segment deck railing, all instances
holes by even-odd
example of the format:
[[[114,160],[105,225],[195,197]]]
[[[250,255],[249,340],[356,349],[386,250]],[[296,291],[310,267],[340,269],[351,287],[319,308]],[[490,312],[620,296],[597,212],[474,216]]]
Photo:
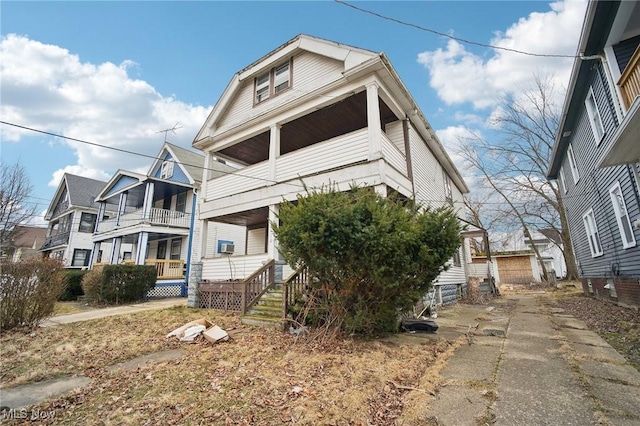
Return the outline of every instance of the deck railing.
[[[67,244],[69,240],[70,232],[66,232],[46,237],[43,244],[40,249],[41,250],[47,249],[53,247],[65,244]]]
[[[140,209],[121,215],[118,227],[121,228],[133,226],[142,223],[149,223],[155,225],[164,225],[169,227],[190,228],[191,214],[167,209],[152,208],[150,212],[149,217],[145,217],[144,211]],[[117,218],[111,218],[98,223],[98,233],[108,232],[116,228]]]
[[[219,309],[237,311],[244,315],[260,298],[268,289],[274,286],[275,282],[275,260],[270,260],[265,264],[249,276],[242,280],[229,280],[201,283],[199,287],[199,307],[210,309]]]
[[[620,88],[623,102],[626,109],[629,109],[637,96],[640,95],[640,68],[639,64],[640,58],[640,45],[635,51],[620,78],[617,84]]]

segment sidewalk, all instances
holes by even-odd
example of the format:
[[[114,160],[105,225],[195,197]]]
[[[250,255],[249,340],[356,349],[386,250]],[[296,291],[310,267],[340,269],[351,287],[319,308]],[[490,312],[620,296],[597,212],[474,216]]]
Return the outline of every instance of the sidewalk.
[[[39,325],[42,327],[48,327],[58,325],[85,321],[117,315],[133,313],[149,310],[166,308],[174,306],[186,306],[187,298],[169,298],[167,299],[156,300],[139,303],[114,307],[97,309],[79,313],[52,317],[44,321]]]
[[[463,305],[452,313],[444,311],[438,321],[444,333],[451,329],[452,324],[469,324],[471,316],[480,312],[476,317],[477,331],[470,344],[458,348],[441,373],[441,386],[425,417],[436,421],[438,425],[473,425],[486,423],[500,425],[640,425],[640,373],[626,362],[624,358],[595,333],[588,330],[585,324],[560,309],[551,307],[550,298],[543,292],[528,292],[509,296],[494,301],[489,309]],[[500,323],[506,333],[506,337],[500,337]]]

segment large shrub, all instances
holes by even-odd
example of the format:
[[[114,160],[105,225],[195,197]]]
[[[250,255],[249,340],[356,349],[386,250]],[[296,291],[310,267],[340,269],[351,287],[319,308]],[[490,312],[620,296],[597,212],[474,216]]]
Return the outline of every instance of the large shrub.
[[[307,266],[313,278],[314,293],[308,299],[320,304],[320,316],[316,305],[314,317],[319,323],[323,321],[341,325],[344,331],[351,333],[372,334],[397,330],[399,313],[410,310],[427,291],[461,243],[459,222],[451,208],[421,208],[410,203],[383,198],[369,188],[353,188],[348,192],[338,192],[329,188],[298,196],[296,203],[285,202],[281,205],[279,213],[280,224],[275,230],[283,257],[292,267]]]
[[[116,304],[141,300],[145,298],[147,292],[155,286],[157,274],[156,266],[132,265],[106,265],[100,269],[94,270],[84,276],[82,285],[85,293],[91,300],[100,303]]]
[[[54,305],[64,288],[62,273],[63,266],[58,260],[47,259],[32,259],[17,263],[5,262],[0,263],[0,331],[22,326],[32,327],[37,325],[44,319],[51,316],[54,310]]]
[[[64,301],[75,301],[80,296],[84,295],[82,287],[82,280],[87,271],[79,270],[65,270],[63,274],[63,278],[64,290],[60,296],[59,300]]]

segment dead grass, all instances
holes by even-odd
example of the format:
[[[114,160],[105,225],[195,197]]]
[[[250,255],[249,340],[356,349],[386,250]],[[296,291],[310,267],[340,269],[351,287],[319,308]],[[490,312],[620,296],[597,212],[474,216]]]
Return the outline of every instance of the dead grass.
[[[56,302],[54,306],[54,311],[53,316],[56,316],[72,314],[83,312],[86,311],[80,307],[77,302]]]
[[[39,405],[36,409],[57,412],[52,424],[167,424],[230,424],[263,425],[283,424],[368,425],[413,424],[424,414],[446,359],[461,342],[451,343],[420,338],[364,341],[349,339],[335,341],[332,345],[319,345],[272,330],[241,326],[236,317],[215,311],[192,310],[181,307],[39,330],[33,335],[12,334],[3,336],[2,383],[6,386],[72,373],[84,373],[92,378],[92,385],[62,398]],[[165,340],[165,334],[185,322],[203,316],[231,331],[233,338],[228,342],[213,345],[203,342],[191,345]],[[109,371],[108,365],[144,354],[179,346],[186,351],[182,358],[149,366],[133,371]]]

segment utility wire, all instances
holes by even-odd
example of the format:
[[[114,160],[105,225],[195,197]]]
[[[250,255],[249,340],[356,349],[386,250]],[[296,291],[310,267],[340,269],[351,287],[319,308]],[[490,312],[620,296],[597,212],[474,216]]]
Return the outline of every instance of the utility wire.
[[[338,3],[364,13],[372,15],[382,19],[386,20],[434,34],[467,44],[515,53],[525,55],[537,57],[570,58],[576,58],[576,55],[546,54],[535,53],[504,47],[487,44],[465,39],[425,27],[388,16],[354,5],[342,0],[334,0],[334,2]]]

